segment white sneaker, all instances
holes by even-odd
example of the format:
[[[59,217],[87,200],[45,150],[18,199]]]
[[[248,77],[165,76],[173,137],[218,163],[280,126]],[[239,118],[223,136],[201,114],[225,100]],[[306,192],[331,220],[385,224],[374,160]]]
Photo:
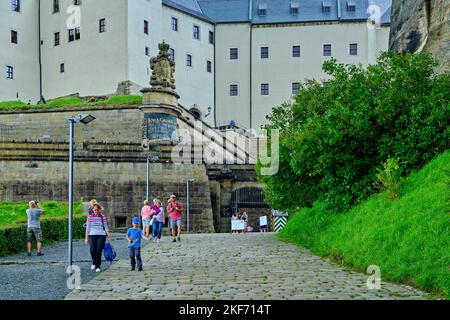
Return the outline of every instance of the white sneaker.
[[[101,272],[101,270],[102,269],[98,268],[94,271],[97,273]]]
[[[91,265],[91,270],[94,270],[95,269],[95,265]]]
[[[159,238],[155,241],[158,243],[160,243],[160,239]]]

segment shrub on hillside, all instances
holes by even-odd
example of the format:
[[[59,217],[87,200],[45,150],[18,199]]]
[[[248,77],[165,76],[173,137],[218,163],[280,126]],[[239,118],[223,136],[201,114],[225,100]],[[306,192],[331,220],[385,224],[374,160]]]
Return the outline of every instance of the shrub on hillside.
[[[280,169],[278,174],[273,176],[260,176],[260,180],[266,183],[266,199],[275,209],[290,210],[294,207],[309,206],[318,199],[335,211],[346,211],[354,204],[366,198],[375,191],[373,185],[376,180],[377,169],[390,158],[401,159],[399,170],[403,176],[422,166],[436,155],[449,148],[450,74],[438,75],[433,73],[434,61],[430,55],[423,53],[414,54],[386,52],[379,57],[377,64],[366,67],[338,64],[334,58],[324,63],[323,70],[331,77],[326,87],[315,81],[308,81],[300,89],[292,106],[279,106],[268,118],[270,124],[266,127],[281,129],[280,146]]]
[[[374,185],[381,190],[387,189],[389,191],[389,195],[392,200],[396,199],[398,197],[398,193],[400,188],[400,180],[401,178],[399,170],[400,167],[398,158],[389,158],[383,166],[383,169],[378,168],[376,174],[377,180]]]
[[[14,226],[0,228],[0,256],[5,256],[17,253],[26,250],[27,236],[27,224],[22,224]],[[66,240],[68,235],[68,218],[50,218],[41,220],[41,227],[43,235],[44,244],[55,241]],[[86,217],[74,217],[73,222],[73,238],[83,238],[85,231],[84,225],[86,221]]]

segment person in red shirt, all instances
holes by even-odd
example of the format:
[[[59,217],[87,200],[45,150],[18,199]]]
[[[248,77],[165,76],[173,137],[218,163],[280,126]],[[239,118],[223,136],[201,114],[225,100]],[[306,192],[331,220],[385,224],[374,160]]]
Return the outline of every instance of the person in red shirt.
[[[176,196],[171,194],[170,199],[167,207],[167,211],[170,215],[170,221],[172,233],[172,235],[174,238],[172,242],[181,241],[180,234],[181,236],[181,216],[184,210],[183,207],[182,203],[176,200]]]

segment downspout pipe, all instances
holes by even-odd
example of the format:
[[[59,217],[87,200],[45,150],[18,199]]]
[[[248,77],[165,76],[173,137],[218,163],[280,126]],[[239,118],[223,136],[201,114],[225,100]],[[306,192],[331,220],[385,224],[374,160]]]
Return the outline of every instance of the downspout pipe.
[[[39,43],[38,41],[39,49],[39,81],[40,99],[38,103],[39,104],[46,104],[46,101],[43,95],[43,91],[42,72],[42,52],[41,26],[41,0],[38,0],[38,33]]]
[[[248,18],[249,22],[250,42],[250,64],[249,68],[250,73],[249,78],[250,91],[249,100],[249,118],[250,116],[249,123],[249,129],[252,129],[252,119],[253,115],[252,104],[253,98],[252,100],[253,91],[253,87],[252,89],[253,84],[252,73],[252,67],[253,61],[252,57],[253,47],[252,49],[253,44],[252,31],[253,31],[252,26],[252,20],[253,8],[252,3],[253,5],[253,0],[249,0],[249,7]]]

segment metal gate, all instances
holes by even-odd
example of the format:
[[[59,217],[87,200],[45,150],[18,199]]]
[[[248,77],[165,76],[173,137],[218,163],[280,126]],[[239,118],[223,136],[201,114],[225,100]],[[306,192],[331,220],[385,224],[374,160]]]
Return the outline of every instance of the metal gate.
[[[239,209],[244,208],[269,208],[267,204],[265,203],[264,198],[264,193],[263,189],[256,187],[245,187],[235,190],[232,194],[231,204],[232,214],[237,213]]]

